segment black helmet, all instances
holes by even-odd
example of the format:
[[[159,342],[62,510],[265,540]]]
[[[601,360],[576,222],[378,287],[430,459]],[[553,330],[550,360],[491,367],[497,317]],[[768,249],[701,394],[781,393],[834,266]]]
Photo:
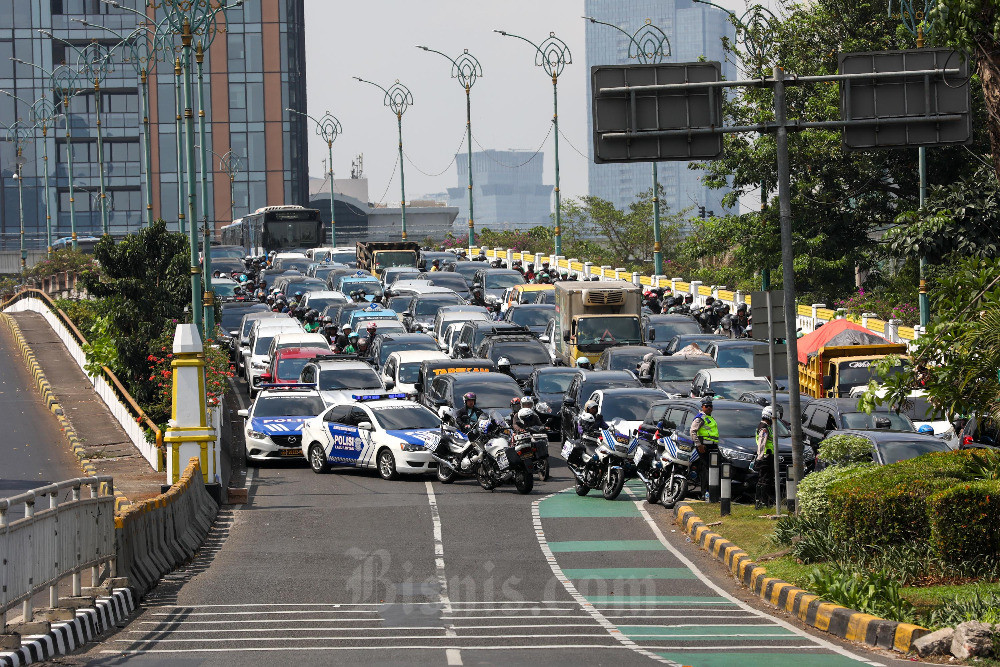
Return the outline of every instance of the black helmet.
[[[331,316],[324,316],[323,319],[324,324],[332,324],[333,321]]]
[[[713,398],[710,396],[704,396],[699,404],[703,407],[709,407],[713,406]]]

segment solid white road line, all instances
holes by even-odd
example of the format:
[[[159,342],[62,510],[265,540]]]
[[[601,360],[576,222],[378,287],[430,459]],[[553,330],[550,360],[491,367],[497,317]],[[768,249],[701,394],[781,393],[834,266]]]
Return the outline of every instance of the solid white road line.
[[[371,607],[375,609],[370,613],[376,613],[387,605],[379,603],[342,603],[305,602],[301,603],[246,603],[212,604],[172,605],[154,605],[148,609],[186,609],[243,607],[325,607],[344,608]],[[473,605],[516,605],[520,606],[555,605],[568,605],[567,600],[539,601],[497,601],[453,601],[449,603],[454,607]],[[441,606],[441,602],[419,601],[407,602],[396,605],[414,606],[418,605]],[[599,603],[603,604],[614,604],[612,603]]]
[[[286,627],[241,627],[240,632],[255,632],[320,631],[338,630],[351,631],[384,631],[417,630],[429,630],[442,629],[441,624],[424,626],[374,627],[346,627],[340,628],[327,626],[317,627],[304,627],[300,626]],[[594,628],[593,623],[577,624],[537,624],[481,625],[454,626],[455,629],[467,629],[471,630],[486,629],[531,628],[564,628],[577,627]],[[183,630],[174,629],[171,623],[170,634],[185,633],[231,633],[233,629],[205,629]],[[143,630],[128,630],[127,633],[136,634],[155,634],[161,631],[154,629],[145,629]],[[468,635],[472,638],[477,635]]]
[[[448,585],[444,557],[442,524],[433,486],[431,481],[426,481],[425,485],[431,512],[434,544],[435,562],[440,589],[440,600],[443,606],[444,615],[449,615],[453,612],[448,591]],[[456,649],[447,649],[446,654],[447,664],[457,666],[463,664],[460,652]],[[450,624],[445,626],[445,637],[457,637],[454,627]]]

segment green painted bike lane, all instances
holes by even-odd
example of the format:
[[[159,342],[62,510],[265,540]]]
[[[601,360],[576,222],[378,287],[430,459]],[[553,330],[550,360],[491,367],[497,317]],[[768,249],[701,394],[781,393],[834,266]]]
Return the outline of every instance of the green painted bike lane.
[[[882,664],[854,654],[740,602],[709,581],[692,562],[670,545],[644,507],[645,489],[632,483],[616,501],[607,501],[600,495],[579,496],[570,488],[532,503],[536,536],[554,574],[580,605],[613,637],[623,645],[656,662],[705,667],[737,665],[744,667],[799,667],[804,664],[819,667],[844,667],[861,664]]]

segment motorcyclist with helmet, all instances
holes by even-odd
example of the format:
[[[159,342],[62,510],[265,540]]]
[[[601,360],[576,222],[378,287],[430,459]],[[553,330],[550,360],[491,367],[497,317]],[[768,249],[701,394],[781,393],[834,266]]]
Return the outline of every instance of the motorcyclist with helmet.
[[[577,367],[582,369],[589,370],[593,370],[593,366],[588,357],[579,357],[576,363]]]
[[[322,325],[318,320],[318,311],[311,309],[305,313],[305,321],[304,328],[307,333],[314,333],[318,332],[322,329]]]
[[[516,434],[521,433],[530,433],[530,428],[543,426],[540,418],[535,411],[535,399],[531,396],[525,396],[520,400],[519,407],[516,412],[512,413],[511,422],[512,431]]]
[[[497,372],[505,374],[513,378],[513,373],[511,365],[511,361],[506,357],[501,357],[497,362]]]
[[[584,407],[584,411],[578,419],[577,430],[578,434],[583,435],[586,428],[593,424],[592,428],[601,429],[607,429],[611,427],[605,420],[598,410],[599,406],[597,402],[593,400],[588,400]],[[586,418],[588,414],[592,419]]]
[[[712,397],[704,397],[701,401],[701,410],[692,422],[690,429],[690,436],[697,448],[699,455],[697,463],[700,489],[704,494],[708,494],[709,457],[708,452],[718,450],[719,435],[718,422],[712,417],[713,405]]]
[[[467,433],[477,426],[479,420],[487,416],[485,412],[476,405],[477,398],[475,392],[469,392],[463,395],[464,407],[460,409],[456,415],[456,424],[457,428],[465,433]]]

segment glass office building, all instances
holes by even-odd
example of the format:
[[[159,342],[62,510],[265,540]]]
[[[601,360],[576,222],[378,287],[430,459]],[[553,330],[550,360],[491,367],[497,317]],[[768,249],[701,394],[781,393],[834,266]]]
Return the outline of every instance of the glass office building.
[[[303,0],[256,0],[229,11],[205,57],[204,70],[207,164],[209,184],[208,220],[216,229],[251,210],[267,205],[308,202],[308,180],[305,157],[308,128],[300,117],[291,117],[284,108],[306,108]],[[80,20],[128,35],[136,28],[140,18],[96,0],[6,0],[0,3],[0,88],[16,94],[22,101],[0,94],[0,123],[8,126],[18,118],[31,124],[30,104],[42,97],[56,101],[47,72],[63,63],[75,65],[73,50],[40,32],[40,28],[80,49],[95,40],[111,48],[119,40],[108,31],[83,25]],[[82,82],[65,119],[60,117],[47,133],[48,163],[43,160],[42,128],[32,129],[24,146],[23,183],[26,246],[45,247],[45,204],[42,175],[48,170],[50,182],[49,206],[54,239],[71,235],[66,122],[70,123],[76,227],[79,236],[101,235],[95,101],[93,85]],[[101,124],[104,140],[104,168],[110,233],[118,237],[143,226],[145,207],[141,138],[142,114],[139,81],[135,68],[117,55],[112,58],[113,67],[101,85]],[[170,54],[149,73],[153,218],[164,218],[173,229],[178,223],[178,182],[174,53]],[[0,126],[0,250],[19,248],[19,217],[14,145]],[[241,159],[242,169],[236,177],[231,201],[229,175],[220,169],[220,158],[230,150]],[[123,0],[121,4],[146,11],[152,22],[161,20],[163,9],[145,9],[146,0]],[[192,105],[197,132],[197,79],[193,77],[195,93]],[[38,68],[12,62],[13,57],[36,64]]]
[[[623,0],[614,4],[597,0],[585,0],[585,15],[619,26],[632,34],[649,19],[669,36],[672,55],[663,62],[693,62],[702,58],[723,63],[723,77],[732,79],[735,75],[735,68],[726,62],[721,43],[722,36],[734,37],[734,30],[724,11],[688,0]],[[589,194],[613,202],[617,208],[625,208],[652,187],[651,163],[617,164],[594,164],[593,159],[593,145],[589,149],[591,161],[588,172]],[[658,179],[665,192],[663,203],[673,212],[693,207],[688,217],[697,216],[700,205],[720,215],[724,210],[720,201],[726,191],[710,189],[701,183],[702,172],[689,169],[687,162],[659,162]],[[628,58],[630,39],[613,28],[586,22],[587,97],[589,106],[592,95],[590,68],[595,65],[637,64]],[[588,136],[593,136],[592,116],[588,111]]]

